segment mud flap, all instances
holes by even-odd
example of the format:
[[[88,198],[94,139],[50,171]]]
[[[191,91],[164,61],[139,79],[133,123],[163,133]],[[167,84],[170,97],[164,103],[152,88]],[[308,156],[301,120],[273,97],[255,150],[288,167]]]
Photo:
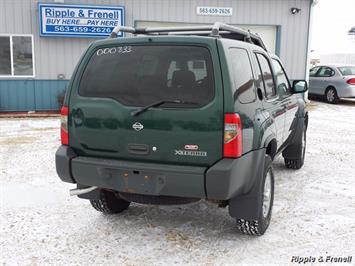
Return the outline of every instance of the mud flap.
[[[238,196],[229,200],[229,215],[237,219],[256,220],[259,218],[262,206],[263,205],[259,203],[262,201],[262,193],[263,177],[265,162],[264,158],[261,163],[256,164],[256,167],[258,167],[255,182],[251,190],[246,194]]]
[[[294,139],[292,143],[293,144],[288,145],[286,149],[282,152],[282,156],[285,158],[292,159],[296,159],[301,157],[302,155],[302,145],[299,144],[303,141],[302,140],[303,133],[305,126],[305,118],[298,118],[297,121],[298,121],[297,126],[295,132]]]

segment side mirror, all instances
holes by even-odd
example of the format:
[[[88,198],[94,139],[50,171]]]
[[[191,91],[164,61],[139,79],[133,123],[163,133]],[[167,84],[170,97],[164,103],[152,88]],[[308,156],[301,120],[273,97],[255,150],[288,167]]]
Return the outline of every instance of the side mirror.
[[[293,82],[292,89],[292,93],[303,93],[307,91],[308,90],[308,86],[306,81],[304,80],[294,80]]]

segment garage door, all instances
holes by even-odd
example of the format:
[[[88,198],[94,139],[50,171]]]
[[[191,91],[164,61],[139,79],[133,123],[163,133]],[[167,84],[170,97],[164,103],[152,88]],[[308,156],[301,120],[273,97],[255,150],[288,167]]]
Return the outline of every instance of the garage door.
[[[258,33],[261,37],[267,48],[270,52],[275,54],[276,44],[276,32],[277,26],[271,26],[257,25],[259,26],[251,25],[235,25],[237,26],[247,30],[248,29],[255,33]],[[165,27],[182,26],[211,25],[209,24],[199,24],[185,23],[165,22],[143,21],[136,21],[135,24],[136,27]]]

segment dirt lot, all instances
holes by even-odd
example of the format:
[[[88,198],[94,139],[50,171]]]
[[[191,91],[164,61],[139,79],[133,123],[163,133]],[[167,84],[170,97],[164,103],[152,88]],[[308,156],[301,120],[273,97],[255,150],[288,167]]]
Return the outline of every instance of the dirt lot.
[[[49,264],[66,265],[86,265],[95,264],[118,265],[160,265],[185,264],[189,265],[254,264],[266,263],[283,265],[291,264],[292,256],[353,256],[354,264],[355,244],[355,101],[347,101],[335,106],[317,102],[311,107],[305,167],[297,171],[285,169],[282,158],[277,158],[274,164],[276,178],[275,201],[271,226],[263,237],[247,237],[236,232],[234,220],[230,218],[226,209],[221,209],[203,201],[195,204],[171,207],[148,206],[133,204],[128,211],[121,215],[105,216],[92,209],[88,202],[68,195],[68,190],[74,186],[60,181],[55,172],[54,154],[59,144],[58,118],[0,119],[0,177],[1,197],[0,262],[5,265]]]

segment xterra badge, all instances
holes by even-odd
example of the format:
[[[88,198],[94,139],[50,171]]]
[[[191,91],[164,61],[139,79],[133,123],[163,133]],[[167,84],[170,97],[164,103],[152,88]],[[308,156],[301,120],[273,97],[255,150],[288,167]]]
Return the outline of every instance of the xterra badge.
[[[205,157],[207,156],[207,152],[203,151],[198,151],[199,147],[198,145],[192,144],[187,144],[184,146],[184,150],[175,150],[175,155],[184,156],[192,156]]]
[[[141,123],[137,122],[133,124],[132,127],[134,130],[139,131],[143,129],[144,127]]]
[[[207,156],[207,152],[201,151],[192,151],[188,150],[190,151],[184,150],[175,150],[175,155],[184,156],[192,156],[205,157]]]

